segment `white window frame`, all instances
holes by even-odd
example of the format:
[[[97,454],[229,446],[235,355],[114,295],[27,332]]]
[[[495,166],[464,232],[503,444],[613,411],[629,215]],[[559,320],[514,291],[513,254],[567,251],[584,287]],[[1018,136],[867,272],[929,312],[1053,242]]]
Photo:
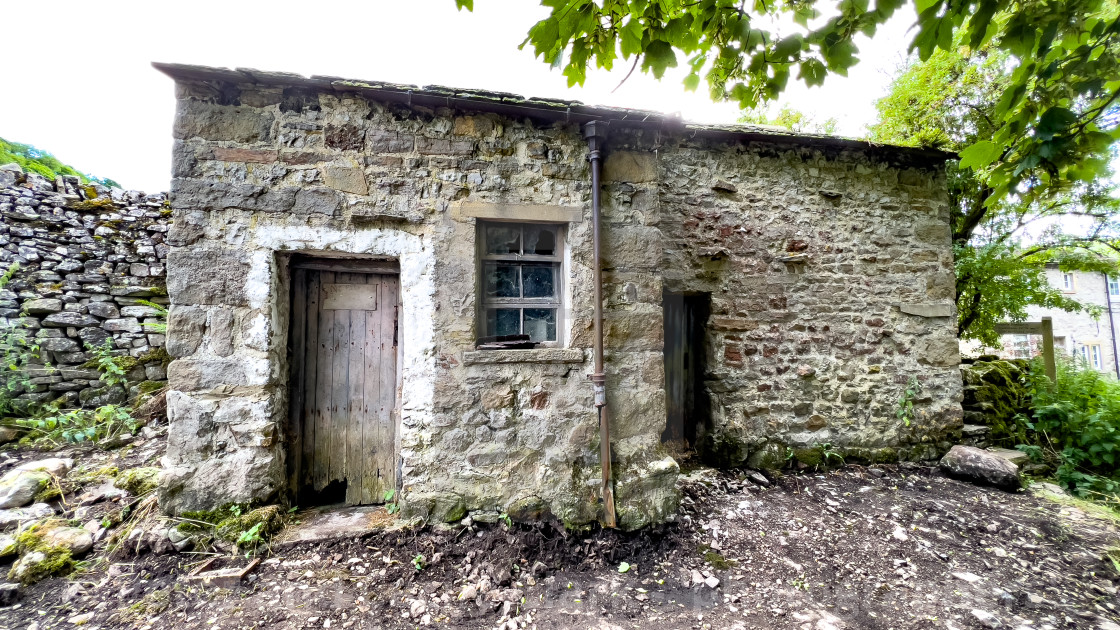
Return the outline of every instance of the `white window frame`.
[[[1089,344],[1089,362],[1092,367],[1097,370],[1103,369],[1103,356],[1102,345],[1098,343]]]
[[[477,247],[477,330],[477,338],[494,336],[487,328],[487,310],[500,307],[521,309],[521,330],[524,335],[524,309],[550,309],[555,311],[555,339],[535,342],[538,347],[562,347],[564,335],[565,290],[567,267],[566,250],[566,223],[549,222],[478,220],[476,237]],[[492,262],[523,263],[548,263],[556,268],[554,281],[555,295],[551,298],[491,298],[486,296],[485,265]],[[492,227],[508,228],[545,227],[556,229],[556,241],[553,255],[548,256],[532,254],[491,254],[486,251],[486,230]],[[520,245],[524,249],[524,235]]]
[[[1076,283],[1074,275],[1072,272],[1062,272],[1062,291],[1065,292],[1072,293],[1076,291]]]
[[[1107,276],[1107,289],[1110,296],[1116,297],[1120,296],[1120,277],[1116,276]]]

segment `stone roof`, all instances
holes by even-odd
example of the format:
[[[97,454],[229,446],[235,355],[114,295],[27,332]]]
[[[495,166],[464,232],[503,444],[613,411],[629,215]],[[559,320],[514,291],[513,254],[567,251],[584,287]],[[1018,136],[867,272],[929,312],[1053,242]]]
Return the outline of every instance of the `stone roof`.
[[[619,125],[668,129],[710,137],[843,149],[851,149],[924,162],[940,162],[957,157],[955,153],[934,149],[894,146],[835,136],[794,132],[779,127],[737,124],[703,124],[687,122],[678,116],[654,111],[605,106],[589,106],[579,101],[550,98],[526,97],[512,93],[431,85],[423,86],[315,75],[308,77],[293,73],[264,71],[246,68],[234,69],[171,63],[153,62],[153,67],[177,81],[220,81],[239,84],[248,83],[271,86],[293,87],[323,91],[362,93],[374,100],[432,107],[448,107],[578,123],[600,120]]]

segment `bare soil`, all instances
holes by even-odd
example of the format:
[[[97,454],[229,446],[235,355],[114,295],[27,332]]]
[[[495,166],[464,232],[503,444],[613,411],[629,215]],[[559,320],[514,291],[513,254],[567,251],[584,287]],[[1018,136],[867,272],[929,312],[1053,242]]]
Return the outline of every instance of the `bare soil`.
[[[450,628],[771,628],[824,629],[835,628],[1120,628],[1119,577],[1107,553],[1118,544],[1120,529],[1106,516],[1029,492],[1012,494],[957,482],[928,467],[902,466],[877,469],[850,467],[828,473],[782,477],[765,489],[736,472],[696,471],[682,480],[684,501],[678,522],[632,534],[599,530],[576,536],[546,525],[495,524],[381,531],[356,539],[272,548],[243,585],[232,589],[205,587],[180,579],[207,557],[199,554],[147,555],[128,560],[94,560],[88,570],[70,579],[49,580],[27,589],[18,606],[0,610],[0,628],[154,628],[413,628],[428,625]]]

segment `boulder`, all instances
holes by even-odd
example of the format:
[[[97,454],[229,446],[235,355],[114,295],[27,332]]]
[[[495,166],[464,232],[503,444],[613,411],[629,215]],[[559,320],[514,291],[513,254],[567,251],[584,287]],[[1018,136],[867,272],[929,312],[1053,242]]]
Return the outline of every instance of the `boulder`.
[[[0,559],[15,555],[18,553],[18,543],[14,535],[8,534],[0,534]]]
[[[17,526],[23,524],[44,519],[54,515],[54,509],[49,505],[45,503],[36,503],[26,507],[9,509],[0,509],[0,531],[6,530]]]
[[[69,458],[50,458],[46,459],[23,463],[17,466],[15,470],[36,471],[45,471],[55,476],[61,477],[66,475],[74,466],[74,460]]]
[[[4,444],[16,441],[22,434],[22,430],[18,428],[10,426],[0,426],[0,444]]]
[[[10,471],[0,479],[0,509],[17,508],[30,504],[35,496],[51,480],[51,475],[47,471],[29,470],[17,470]]]
[[[1001,448],[988,448],[987,451],[1012,463],[1018,466],[1022,466],[1030,462],[1029,456],[1024,452],[1017,450]]]
[[[6,607],[14,605],[18,601],[21,594],[19,583],[0,583],[0,607]]]
[[[93,545],[93,535],[84,528],[70,527],[58,527],[49,530],[44,535],[45,542],[51,546],[64,548],[69,550],[72,556],[79,556],[89,551]]]
[[[988,485],[1011,491],[1021,488],[1018,466],[997,455],[975,447],[956,445],[940,461],[940,468],[950,476],[982,485]]]

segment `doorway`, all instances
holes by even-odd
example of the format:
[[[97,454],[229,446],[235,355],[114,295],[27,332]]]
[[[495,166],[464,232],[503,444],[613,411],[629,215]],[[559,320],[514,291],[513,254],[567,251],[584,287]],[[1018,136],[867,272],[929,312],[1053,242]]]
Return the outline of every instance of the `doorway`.
[[[298,259],[292,261],[290,354],[291,376],[291,427],[290,472],[296,499],[300,505],[348,504],[356,505],[386,502],[386,492],[397,490],[399,457],[397,448],[399,268],[395,262],[319,259]]]
[[[710,293],[679,293],[664,291],[663,296],[664,336],[664,355],[667,420],[661,441],[684,451],[694,448],[709,420],[709,401],[704,386],[704,376],[707,362],[705,328],[710,312]]]

